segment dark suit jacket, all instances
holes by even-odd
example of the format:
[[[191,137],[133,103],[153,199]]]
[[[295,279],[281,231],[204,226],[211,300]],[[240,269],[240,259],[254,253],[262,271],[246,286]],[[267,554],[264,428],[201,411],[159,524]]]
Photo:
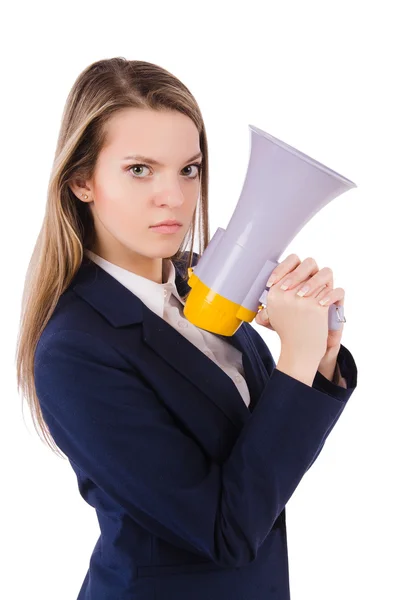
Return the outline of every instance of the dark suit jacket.
[[[80,495],[96,510],[101,533],[94,548],[77,600],[285,600],[290,599],[285,514],[285,505],[316,458],[357,384],[357,369],[350,351],[342,344],[338,358],[342,376],[347,378],[348,390],[336,385],[317,372],[312,388],[278,370],[266,343],[251,325],[244,322],[233,336],[223,338],[241,351],[252,404],[248,409],[231,378],[202,352],[99,266],[85,258],[76,276],[62,296],[39,341],[34,364],[36,388],[43,415],[53,437],[67,457],[76,474]],[[176,285],[181,296],[190,288],[181,278],[188,266],[182,261],[176,264]]]

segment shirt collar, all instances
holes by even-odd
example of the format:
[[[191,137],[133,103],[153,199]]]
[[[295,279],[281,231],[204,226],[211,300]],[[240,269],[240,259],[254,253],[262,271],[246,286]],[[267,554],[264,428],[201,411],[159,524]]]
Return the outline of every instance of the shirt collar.
[[[181,304],[185,304],[178,292],[175,282],[175,268],[173,262],[167,258],[163,258],[163,277],[164,283],[158,283],[123,268],[110,262],[88,249],[84,249],[84,253],[134,294],[142,300],[146,306],[162,318],[164,318],[164,313],[165,303],[169,301],[170,296],[173,295]]]

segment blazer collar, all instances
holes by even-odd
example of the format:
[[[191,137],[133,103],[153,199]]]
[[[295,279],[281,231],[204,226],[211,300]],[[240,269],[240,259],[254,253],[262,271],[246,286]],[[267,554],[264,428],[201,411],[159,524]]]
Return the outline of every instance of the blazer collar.
[[[242,357],[245,376],[251,399],[249,409],[245,404],[231,378],[210,359],[166,321],[149,309],[144,302],[98,265],[85,256],[79,269],[70,286],[73,291],[105,317],[113,327],[119,328],[142,323],[143,332],[142,341],[184,377],[188,378],[193,384],[210,398],[237,426],[241,427],[252,411],[269,377],[246,328],[247,324],[243,322],[233,336],[219,336],[242,352]],[[191,289],[183,278],[187,271],[187,257],[181,262],[175,262],[175,284],[181,297]],[[198,259],[194,257],[193,267]]]

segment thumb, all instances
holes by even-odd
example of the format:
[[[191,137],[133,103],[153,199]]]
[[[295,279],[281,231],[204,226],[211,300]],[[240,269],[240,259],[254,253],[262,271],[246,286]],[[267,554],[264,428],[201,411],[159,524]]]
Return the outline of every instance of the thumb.
[[[269,328],[272,329],[272,328],[270,324],[268,313],[266,307],[263,307],[257,314],[255,318],[255,320],[258,324]]]

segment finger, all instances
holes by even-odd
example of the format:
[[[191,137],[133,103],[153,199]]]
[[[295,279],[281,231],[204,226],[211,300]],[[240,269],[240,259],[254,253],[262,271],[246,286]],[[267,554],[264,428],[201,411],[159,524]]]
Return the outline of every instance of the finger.
[[[344,304],[345,290],[339,287],[332,290],[324,289],[321,293],[316,296],[316,300],[319,304],[321,300],[323,306],[329,306],[332,304],[343,306]]]
[[[313,258],[310,257],[305,259],[295,270],[287,274],[275,284],[282,288],[283,285],[288,287],[284,289],[294,289],[298,290],[297,286],[303,287],[303,285],[311,285],[307,281],[313,279],[319,272],[318,266],[316,262]],[[320,277],[314,281],[315,289],[330,279],[330,273],[323,273]]]
[[[316,290],[311,293],[307,294],[315,298],[319,297],[322,292],[324,291],[324,295],[328,290],[328,292],[334,288],[330,285],[326,284],[324,284]],[[306,298],[306,293],[305,296]]]
[[[333,289],[334,281],[332,268],[331,270],[329,267],[324,267],[308,279],[295,286],[293,285],[289,286],[289,289],[293,289],[297,293],[302,291],[305,297],[310,296],[316,297],[319,292],[326,287]],[[302,293],[298,294],[302,296]]]
[[[269,329],[273,331],[275,329],[271,326],[269,318],[266,307],[263,307],[257,314],[255,318],[255,320],[258,324],[268,328]]]
[[[301,262],[299,258],[296,254],[292,254],[287,257],[280,263],[275,268],[272,272],[266,284],[266,287],[270,287],[279,281],[283,277],[288,273],[296,268]]]
[[[255,318],[255,320],[258,324],[263,325],[267,325],[265,324],[269,323],[269,318],[266,307],[263,307],[257,314]]]
[[[255,318],[256,321],[261,324],[269,320],[269,319],[266,307],[262,307],[262,308],[257,314]]]

